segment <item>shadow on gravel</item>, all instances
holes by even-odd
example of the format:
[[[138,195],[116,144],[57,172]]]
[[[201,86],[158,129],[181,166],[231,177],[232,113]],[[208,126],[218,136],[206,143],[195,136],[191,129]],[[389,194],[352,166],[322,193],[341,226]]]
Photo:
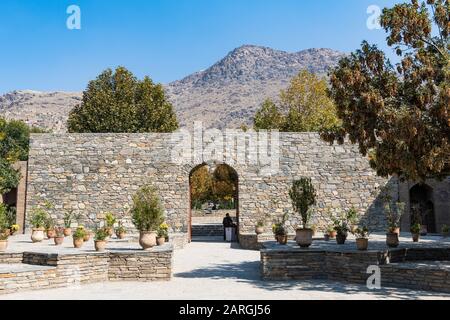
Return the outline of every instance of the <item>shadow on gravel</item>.
[[[205,278],[219,280],[226,280],[247,283],[259,288],[276,293],[278,291],[294,290],[309,291],[318,291],[334,293],[357,294],[371,294],[374,298],[399,299],[420,299],[421,297],[444,296],[450,299],[450,295],[436,292],[417,291],[405,289],[389,288],[382,288],[378,290],[369,290],[365,285],[350,284],[324,280],[299,281],[295,280],[263,281],[260,276],[260,261],[252,261],[250,262],[244,262],[236,264],[218,264],[213,267],[201,268],[187,272],[175,273],[173,277],[186,278]]]

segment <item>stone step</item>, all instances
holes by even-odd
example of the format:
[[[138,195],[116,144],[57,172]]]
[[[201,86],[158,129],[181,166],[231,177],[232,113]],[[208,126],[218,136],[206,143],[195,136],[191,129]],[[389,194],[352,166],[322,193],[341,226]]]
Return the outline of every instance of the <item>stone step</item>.
[[[197,225],[192,225],[192,236],[223,236],[223,225],[221,224],[195,224]]]

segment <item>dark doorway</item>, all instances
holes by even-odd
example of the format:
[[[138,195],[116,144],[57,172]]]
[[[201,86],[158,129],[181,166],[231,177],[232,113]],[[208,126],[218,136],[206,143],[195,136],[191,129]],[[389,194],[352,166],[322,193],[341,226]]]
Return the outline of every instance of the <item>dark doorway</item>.
[[[433,196],[433,189],[429,186],[425,184],[418,184],[410,189],[410,197],[411,219],[412,223],[419,223],[427,226],[427,231],[430,233],[436,233],[436,227],[434,207]]]

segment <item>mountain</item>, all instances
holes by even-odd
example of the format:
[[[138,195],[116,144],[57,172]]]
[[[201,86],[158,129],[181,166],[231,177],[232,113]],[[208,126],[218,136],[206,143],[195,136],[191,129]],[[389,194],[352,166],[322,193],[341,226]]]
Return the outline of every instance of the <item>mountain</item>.
[[[226,128],[236,128],[243,124],[251,124],[254,114],[264,100],[269,97],[276,99],[280,90],[286,88],[291,80],[300,70],[305,69],[320,75],[325,75],[328,69],[336,64],[345,54],[329,49],[309,49],[294,53],[290,53],[260,46],[246,45],[233,50],[224,58],[207,69],[193,74],[164,86],[169,97],[174,106],[181,125],[192,126],[193,122],[199,120],[203,121],[204,127]],[[80,102],[82,93],[56,92],[14,91],[0,97],[0,114],[9,118],[15,118],[24,120],[33,125],[49,128],[56,132],[65,131],[65,121],[71,108]]]

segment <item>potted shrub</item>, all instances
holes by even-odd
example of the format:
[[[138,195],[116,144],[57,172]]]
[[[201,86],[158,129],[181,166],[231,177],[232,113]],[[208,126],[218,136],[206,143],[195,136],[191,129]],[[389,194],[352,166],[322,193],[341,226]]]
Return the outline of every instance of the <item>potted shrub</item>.
[[[64,220],[64,235],[67,237],[71,235],[72,234],[72,230],[71,227],[74,217],[73,211],[71,209],[64,214],[63,222]]]
[[[8,244],[8,238],[10,234],[8,226],[9,225],[7,217],[6,207],[4,204],[0,204],[0,252],[2,252],[6,251]]]
[[[286,245],[288,240],[287,232],[283,224],[276,224],[274,230],[277,242],[282,245]]]
[[[56,246],[62,245],[64,241],[65,236],[64,233],[64,227],[57,227],[53,230],[55,230],[54,242]]]
[[[335,239],[337,234],[336,230],[334,229],[333,225],[330,225],[327,229],[327,233],[330,239]]]
[[[446,238],[449,236],[449,226],[445,225],[443,225],[441,231],[442,231],[442,235],[445,239]]]
[[[54,219],[49,215],[48,215],[45,222],[45,226],[46,234],[48,239],[51,239],[55,237],[55,230]]]
[[[386,242],[388,246],[393,248],[398,247],[399,243],[400,223],[401,218],[403,215],[405,208],[405,204],[401,202],[397,202],[394,207],[390,203],[386,203],[384,208],[387,219],[388,225],[388,231],[386,237]]]
[[[164,244],[168,235],[168,226],[166,223],[162,223],[158,228],[157,237],[157,245],[160,246]]]
[[[107,239],[109,235],[109,231],[105,228],[97,228],[95,231],[95,239],[94,237],[95,250],[100,252],[105,251],[106,245],[107,243],[106,239]]]
[[[258,221],[255,227],[255,233],[258,235],[263,234],[265,230],[264,229],[264,222],[262,221]]]
[[[356,223],[357,213],[355,209],[351,207],[351,209],[336,217],[331,217],[333,224],[333,228],[335,232],[335,236],[337,244],[341,245],[345,244],[349,231],[356,231],[356,228],[352,228],[352,225]]]
[[[19,231],[20,228],[18,224],[15,224],[11,225],[11,226],[9,230],[10,230],[10,235],[12,236]]]
[[[411,226],[411,230],[410,230],[412,235],[413,241],[414,242],[419,242],[420,237],[421,225],[418,223],[416,223]]]
[[[119,221],[119,225],[115,230],[116,237],[119,239],[124,239],[126,235],[126,230],[121,221]]]
[[[85,229],[85,235],[83,239],[84,242],[88,242],[90,240],[91,236],[91,231],[89,229]]]
[[[44,235],[46,220],[47,222],[48,213],[42,208],[38,207],[34,207],[31,211],[31,214],[29,218],[29,223],[31,224],[32,228],[32,232],[31,239],[33,243],[40,242],[44,239]]]
[[[292,204],[295,212],[300,215],[302,223],[302,228],[298,228],[296,231],[296,240],[298,245],[303,248],[307,248],[312,244],[313,230],[307,228],[308,223],[311,215],[310,207],[316,204],[316,193],[313,185],[310,178],[302,178],[299,180],[295,180],[290,190],[289,191],[289,195],[292,201]]]
[[[356,245],[358,250],[364,251],[368,249],[369,230],[367,226],[362,226],[364,227],[359,227],[355,228],[352,232],[356,238]]]
[[[109,237],[111,237],[114,233],[114,226],[117,220],[113,213],[109,212],[108,211],[105,215],[105,222],[106,228],[108,232]]]
[[[84,227],[80,226],[81,227],[77,227],[76,231],[73,234],[73,243],[75,248],[81,248],[83,245],[84,241],[84,237],[86,233],[84,229]]]
[[[157,230],[158,228],[164,220],[164,211],[158,195],[153,187],[149,186],[143,186],[133,197],[133,202],[131,210],[133,223],[140,233],[139,242],[144,250],[150,249],[157,244],[156,243]]]

